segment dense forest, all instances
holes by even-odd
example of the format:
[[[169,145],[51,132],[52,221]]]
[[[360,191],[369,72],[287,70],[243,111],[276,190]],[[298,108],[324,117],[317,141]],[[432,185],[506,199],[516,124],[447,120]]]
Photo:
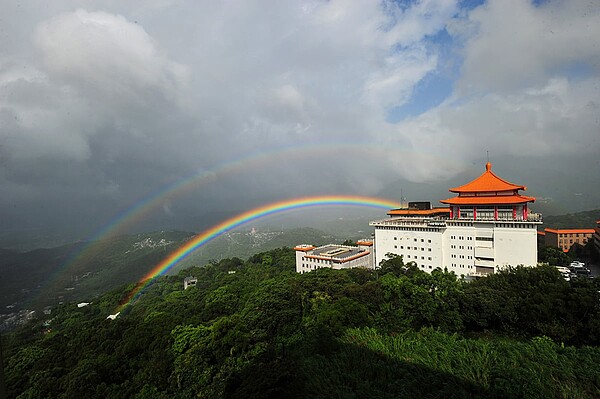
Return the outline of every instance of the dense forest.
[[[251,256],[247,261],[233,258],[185,270],[175,276],[160,277],[114,320],[106,320],[134,288],[133,284],[104,294],[84,308],[69,303],[56,308],[51,315],[2,336],[6,382],[10,398],[385,398],[396,397],[419,398],[599,398],[600,394],[600,282],[579,277],[567,283],[553,267],[515,268],[468,283],[439,268],[428,275],[396,256],[383,263],[381,269],[319,270],[304,274],[294,273],[295,255],[291,249],[283,248]],[[187,276],[198,277],[197,286],[183,290],[183,279]]]

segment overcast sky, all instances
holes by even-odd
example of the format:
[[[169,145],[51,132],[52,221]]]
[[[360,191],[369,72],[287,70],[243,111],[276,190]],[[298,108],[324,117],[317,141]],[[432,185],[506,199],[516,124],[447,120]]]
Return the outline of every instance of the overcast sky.
[[[600,3],[596,1],[529,1],[525,0],[455,1],[186,1],[182,0],[112,1],[4,1],[0,3],[0,213],[4,231],[40,228],[63,229],[70,226],[102,226],[127,209],[183,179],[195,182],[182,191],[166,195],[150,217],[175,224],[182,220],[198,220],[210,212],[226,215],[281,199],[320,194],[356,194],[399,198],[402,187],[412,187],[412,194],[441,193],[437,198],[408,198],[436,201],[450,195],[446,189],[474,178],[484,171],[487,150],[495,172],[505,179],[527,186],[540,205],[552,203],[555,209],[566,211],[600,208]]]

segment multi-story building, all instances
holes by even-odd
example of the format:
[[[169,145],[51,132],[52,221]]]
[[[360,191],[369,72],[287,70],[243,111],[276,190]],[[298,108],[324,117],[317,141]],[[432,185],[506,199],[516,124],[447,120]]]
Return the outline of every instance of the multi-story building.
[[[595,231],[594,229],[557,229],[545,228],[545,245],[548,246],[557,247],[561,249],[565,252],[569,251],[572,245],[577,244],[584,246],[594,235]]]
[[[449,207],[432,207],[426,203],[409,203],[409,208],[391,210],[388,214],[390,218],[371,222],[370,225],[375,227],[375,255],[376,265],[386,258],[388,253],[402,255],[405,262],[413,262],[423,270],[430,271],[437,267],[447,268],[459,275],[486,275],[504,267],[522,265],[533,266],[537,264],[537,226],[542,223],[541,215],[530,212],[527,203],[534,202],[535,198],[522,195],[519,190],[526,190],[525,186],[513,184],[499,177],[492,172],[491,164],[487,162],[485,171],[481,176],[467,184],[448,190],[459,195],[439,201]]]
[[[375,265],[372,248],[374,242],[367,240],[357,242],[357,246],[352,246],[332,244],[316,247],[307,244],[299,245],[294,248],[296,252],[296,272],[303,273],[325,267],[336,269],[351,268],[360,267],[373,269]]]

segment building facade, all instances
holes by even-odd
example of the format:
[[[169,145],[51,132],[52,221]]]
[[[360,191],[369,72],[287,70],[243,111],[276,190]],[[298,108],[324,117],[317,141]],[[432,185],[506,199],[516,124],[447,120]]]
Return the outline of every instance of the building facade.
[[[359,267],[373,269],[375,266],[373,252],[373,242],[368,240],[357,242],[357,246],[350,246],[333,244],[317,247],[305,244],[296,246],[294,249],[296,252],[296,272],[303,273],[326,267],[335,269],[339,269]]]
[[[565,252],[569,251],[572,245],[577,244],[584,246],[593,236],[596,230],[592,229],[557,229],[545,228],[545,246],[557,247],[561,249]]]
[[[506,267],[520,265],[533,266],[537,264],[537,226],[542,223],[541,215],[530,212],[528,205],[536,199],[519,193],[527,187],[508,182],[493,173],[491,164],[488,162],[484,173],[476,179],[462,186],[449,189],[457,196],[439,201],[448,207],[433,207],[418,203],[409,203],[409,208],[391,210],[388,214],[389,218],[369,223],[375,228],[375,261],[378,266],[390,253],[403,256],[405,262],[414,262],[421,270],[430,271],[437,267],[446,268],[460,276],[482,276]]]

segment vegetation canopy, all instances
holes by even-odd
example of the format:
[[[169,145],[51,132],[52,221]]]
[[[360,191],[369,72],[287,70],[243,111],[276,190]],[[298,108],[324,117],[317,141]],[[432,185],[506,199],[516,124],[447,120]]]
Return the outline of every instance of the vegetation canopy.
[[[321,269],[301,275],[295,272],[295,252],[287,247],[252,255],[246,262],[236,257],[182,271],[178,275],[161,277],[132,305],[114,320],[105,320],[132,286],[120,288],[102,295],[85,308],[66,303],[47,316],[4,336],[5,376],[10,398],[188,398],[192,397],[229,398],[378,398],[401,397],[451,398],[525,398],[600,397],[600,285],[594,280],[576,278],[567,283],[553,267],[514,268],[468,283],[439,268],[428,274],[394,256],[374,271],[361,269],[339,270]],[[196,286],[183,291],[183,278],[194,275],[199,280]]]

